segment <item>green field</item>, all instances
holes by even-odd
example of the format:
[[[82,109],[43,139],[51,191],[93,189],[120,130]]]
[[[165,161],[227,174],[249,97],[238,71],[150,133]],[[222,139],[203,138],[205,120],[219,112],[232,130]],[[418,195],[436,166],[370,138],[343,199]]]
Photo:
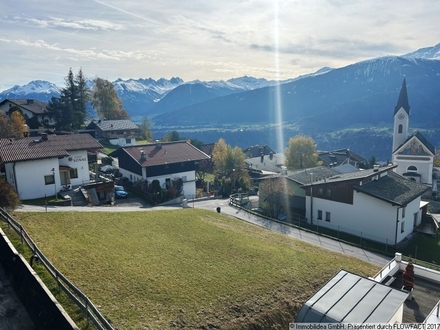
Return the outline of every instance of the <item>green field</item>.
[[[65,276],[89,297],[107,319],[118,329],[152,329],[199,328],[213,326],[223,329],[239,329],[244,325],[259,325],[262,330],[275,323],[284,329],[305,300],[341,268],[366,276],[374,275],[379,268],[360,260],[333,253],[214,212],[194,209],[168,211],[117,213],[17,213],[13,215],[25,228],[42,251]]]

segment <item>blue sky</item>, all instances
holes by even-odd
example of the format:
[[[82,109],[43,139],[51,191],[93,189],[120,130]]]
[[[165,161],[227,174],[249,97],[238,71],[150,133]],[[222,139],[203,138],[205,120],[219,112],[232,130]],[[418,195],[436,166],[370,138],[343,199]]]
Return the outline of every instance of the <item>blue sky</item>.
[[[110,80],[134,78],[163,78],[179,77],[186,81],[195,80],[224,80],[245,75],[270,79],[285,79],[316,71],[324,66],[340,67],[363,60],[388,55],[399,55],[440,43],[440,0],[410,0],[278,0],[152,0],[148,1],[132,0],[68,0],[5,0],[0,2],[0,68],[1,72],[0,91],[38,79],[47,80],[62,86],[70,67],[76,73],[81,67],[88,78],[99,77]]]

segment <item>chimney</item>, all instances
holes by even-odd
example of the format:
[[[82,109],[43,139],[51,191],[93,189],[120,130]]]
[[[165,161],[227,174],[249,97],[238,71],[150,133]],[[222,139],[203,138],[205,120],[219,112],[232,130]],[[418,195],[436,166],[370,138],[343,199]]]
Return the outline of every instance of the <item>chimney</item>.
[[[161,149],[162,147],[161,142],[158,140],[156,140],[156,148]]]
[[[271,151],[269,155],[270,160],[274,159],[273,158],[273,152]]]
[[[380,165],[377,164],[373,165],[374,171],[375,172],[377,172],[379,168],[379,166]]]
[[[146,156],[145,152],[141,149],[140,151],[141,155],[140,160],[143,161],[141,160],[146,160]]]
[[[41,136],[41,141],[47,141],[48,139],[48,134],[46,133],[42,133]]]
[[[35,103],[34,102],[34,100],[32,99],[28,99],[26,100],[28,105],[31,104]]]
[[[264,160],[264,155],[262,152],[260,156],[261,158],[261,162],[265,161]]]

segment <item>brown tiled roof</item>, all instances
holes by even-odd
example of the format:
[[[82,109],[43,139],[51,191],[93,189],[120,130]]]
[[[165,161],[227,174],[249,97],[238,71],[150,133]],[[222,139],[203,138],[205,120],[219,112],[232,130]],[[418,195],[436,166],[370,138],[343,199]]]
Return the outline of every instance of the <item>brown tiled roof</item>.
[[[123,147],[118,149],[109,156],[117,156],[124,151],[127,153],[140,164],[144,167],[167,164],[177,163],[189,161],[195,161],[207,159],[211,158],[203,152],[186,141],[177,141],[175,142],[161,142],[159,147],[157,143],[153,144],[138,145],[130,147]],[[141,160],[141,152],[145,153],[145,160]]]
[[[30,99],[31,100],[23,99],[6,99],[0,103],[1,104],[2,103],[9,102],[14,104],[21,108],[23,108],[35,114],[43,114],[47,113],[47,107],[48,103],[36,100]]]
[[[31,137],[19,139],[0,139],[0,160],[5,163],[30,160],[43,159],[57,157],[64,157],[69,155],[69,151],[82,150],[90,150],[102,148],[102,146],[92,137],[88,134],[73,134],[69,135],[48,135],[47,140],[43,140],[42,137]]]

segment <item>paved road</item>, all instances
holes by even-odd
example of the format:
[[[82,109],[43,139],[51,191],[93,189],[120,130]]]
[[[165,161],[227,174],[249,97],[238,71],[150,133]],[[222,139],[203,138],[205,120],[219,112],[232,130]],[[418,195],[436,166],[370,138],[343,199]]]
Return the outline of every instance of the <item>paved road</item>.
[[[229,205],[229,199],[210,199],[193,202],[188,201],[188,207],[200,208],[210,210],[216,212],[217,207],[220,207],[222,213],[279,233],[337,252],[341,253],[361,259],[382,267],[386,265],[390,260],[390,258],[376,253],[370,252],[360,248],[349,245],[318,235],[276,222],[245,212],[244,210],[238,209]],[[144,204],[140,199],[128,199],[126,200],[117,200],[117,204],[113,206],[108,205],[104,206],[83,207],[79,206],[71,207],[47,206],[47,212],[116,212],[139,211],[150,211],[172,209],[182,209],[181,205],[152,207]],[[46,212],[45,206],[29,206],[23,205],[15,211],[32,212]]]

